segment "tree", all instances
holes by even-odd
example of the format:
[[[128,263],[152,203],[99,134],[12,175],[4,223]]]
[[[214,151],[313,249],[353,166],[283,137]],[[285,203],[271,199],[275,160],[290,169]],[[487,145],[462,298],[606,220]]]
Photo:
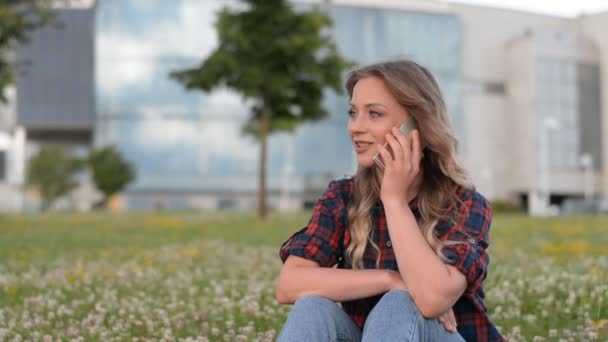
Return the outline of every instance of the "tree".
[[[19,43],[27,43],[29,39],[29,34],[36,29],[50,23],[55,23],[53,14],[50,8],[50,1],[46,0],[2,0],[0,3],[0,103],[8,101],[4,90],[7,86],[13,83],[15,72],[17,67],[13,58],[15,46]]]
[[[332,24],[331,19],[319,11],[296,13],[286,0],[242,0],[245,9],[241,11],[224,8],[219,13],[216,27],[219,37],[219,46],[198,67],[174,71],[169,75],[190,90],[195,89],[207,92],[218,87],[227,87],[237,91],[246,99],[250,99],[254,103],[248,121],[243,128],[243,133],[254,135],[260,143],[258,210],[260,218],[266,218],[266,185],[267,139],[270,134],[280,131],[292,132],[298,125],[306,121],[315,121],[327,117],[327,111],[322,108],[323,88],[328,87],[341,94],[341,73],[351,64],[340,57],[328,30]]]
[[[48,209],[56,199],[67,194],[79,185],[74,178],[79,171],[83,169],[84,161],[80,159],[72,157],[69,151],[60,146],[48,146],[43,148],[30,160],[27,172],[27,185],[36,189],[40,194],[42,200],[41,209],[44,211]]]
[[[133,168],[128,162],[124,160],[120,152],[111,146],[100,148],[92,151],[89,157],[89,162],[92,172],[93,179],[96,186],[104,195],[102,205],[106,208],[108,199],[113,195],[119,192],[135,179],[135,173]]]

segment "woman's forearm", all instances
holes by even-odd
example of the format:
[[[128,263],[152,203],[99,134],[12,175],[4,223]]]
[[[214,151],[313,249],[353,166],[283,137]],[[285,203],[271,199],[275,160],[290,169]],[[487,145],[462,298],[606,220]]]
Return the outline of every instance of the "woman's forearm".
[[[314,266],[307,266],[285,265],[281,272],[276,292],[277,300],[283,304],[292,304],[300,297],[306,295],[319,295],[335,301],[346,301],[364,298],[380,294],[398,287],[405,288],[398,273],[388,270],[379,270],[375,269],[361,270],[339,269]]]
[[[387,203],[385,207],[388,227],[398,265],[404,281],[408,284],[408,288],[414,300],[423,314],[429,318],[443,313],[453,306],[466,287],[466,280],[463,275],[444,264],[430,247],[419,230],[415,217],[406,204],[392,203]]]

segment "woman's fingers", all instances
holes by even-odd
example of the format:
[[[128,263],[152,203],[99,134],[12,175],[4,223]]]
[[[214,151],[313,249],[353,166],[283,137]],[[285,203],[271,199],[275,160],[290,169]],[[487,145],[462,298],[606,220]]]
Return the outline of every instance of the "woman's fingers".
[[[448,312],[449,321],[452,327],[452,332],[457,332],[457,326],[456,319],[454,313],[452,309],[451,308]]]
[[[400,142],[397,138],[398,136],[393,134],[395,134],[395,128],[393,128],[393,131],[385,135],[385,138],[391,148],[392,151],[394,156],[394,160],[399,162],[403,160],[403,147],[402,147]]]
[[[405,152],[410,152],[411,150],[411,144],[405,133],[401,132],[397,127],[393,128],[393,133],[398,140],[400,144]]]
[[[446,329],[447,330],[451,332],[457,332],[457,325],[454,313],[452,309],[450,309],[445,313],[441,315],[438,319],[439,319],[440,323],[442,323]]]
[[[452,328],[448,321],[446,314],[443,314],[438,318],[439,322],[443,325],[446,330],[451,332],[452,330]]]
[[[385,169],[389,167],[389,164],[391,167],[393,162],[394,162],[390,153],[383,145],[377,143],[376,148],[378,152],[382,157],[383,162],[385,167]]]
[[[400,143],[403,147],[405,160],[411,163],[413,169],[418,171],[419,167],[420,155],[420,145],[419,134],[417,129],[408,134],[411,136],[409,137],[404,133],[396,129],[393,129],[396,131],[395,135]],[[416,139],[416,134],[417,136],[417,142]]]
[[[403,163],[407,170],[412,170],[416,173],[419,171],[422,155],[420,147],[421,143],[420,142],[419,131],[415,130],[411,132],[411,137],[409,138],[397,128],[393,127],[391,132],[387,133],[385,137],[387,143],[390,147],[392,151],[392,154],[383,146],[379,144],[377,148],[383,159],[386,166],[387,165],[392,162]]]
[[[419,130],[415,129],[417,130],[412,131],[411,135],[412,145],[411,149],[412,153],[412,158],[413,168],[416,173],[418,172],[420,167],[420,163],[422,159],[422,153]]]

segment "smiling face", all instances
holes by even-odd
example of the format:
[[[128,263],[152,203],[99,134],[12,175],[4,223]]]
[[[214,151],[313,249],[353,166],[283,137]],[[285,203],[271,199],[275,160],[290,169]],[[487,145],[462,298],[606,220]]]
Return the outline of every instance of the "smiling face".
[[[373,157],[377,152],[375,144],[379,144],[383,145],[386,141],[385,134],[390,132],[393,127],[399,127],[408,117],[406,110],[398,103],[389,90],[382,79],[371,76],[359,80],[355,85],[353,89],[349,113],[350,117],[348,128],[349,134],[357,155],[357,159],[360,166],[368,168],[374,165]]]

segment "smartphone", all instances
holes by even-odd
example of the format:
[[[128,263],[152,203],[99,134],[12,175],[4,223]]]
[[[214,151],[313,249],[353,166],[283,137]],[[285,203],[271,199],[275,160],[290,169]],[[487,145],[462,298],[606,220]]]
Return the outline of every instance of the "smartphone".
[[[415,119],[411,116],[400,126],[399,130],[405,134],[408,139],[411,138],[411,132],[416,129],[419,129],[418,125]],[[385,167],[382,157],[378,152],[372,158],[378,167],[383,170]],[[384,146],[392,155],[392,149],[391,151],[390,146],[387,141]]]

